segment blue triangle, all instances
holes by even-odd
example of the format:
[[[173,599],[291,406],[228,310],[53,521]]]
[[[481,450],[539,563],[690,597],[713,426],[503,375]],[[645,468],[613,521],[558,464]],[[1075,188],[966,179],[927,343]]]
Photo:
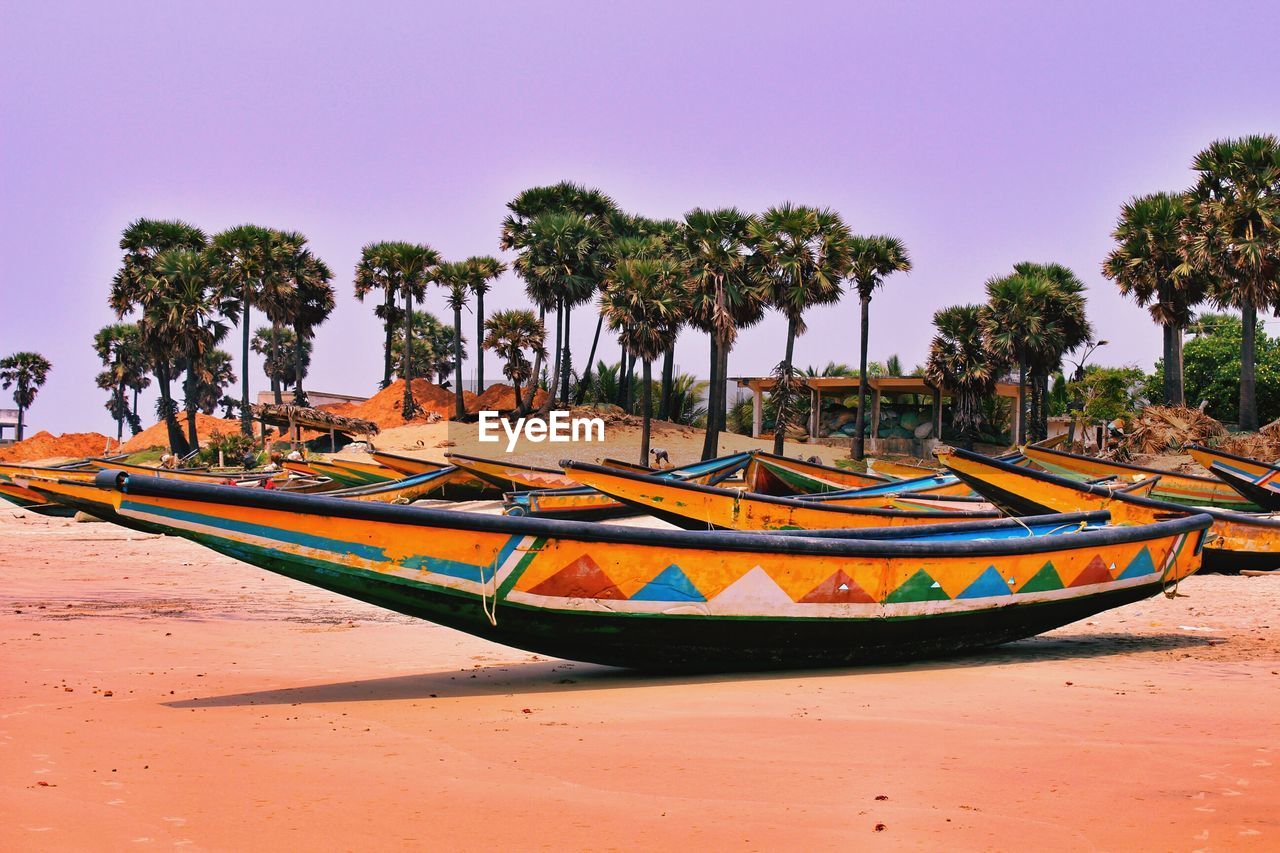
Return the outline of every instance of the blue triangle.
[[[1011,591],[1009,585],[992,564],[956,598],[982,598],[987,597],[1009,595]]]
[[[1120,580],[1135,577],[1139,577],[1155,573],[1156,569],[1147,547],[1143,547],[1121,574],[1115,580]]]
[[[704,602],[705,598],[677,565],[672,564],[651,580],[631,597],[631,600],[651,601]]]

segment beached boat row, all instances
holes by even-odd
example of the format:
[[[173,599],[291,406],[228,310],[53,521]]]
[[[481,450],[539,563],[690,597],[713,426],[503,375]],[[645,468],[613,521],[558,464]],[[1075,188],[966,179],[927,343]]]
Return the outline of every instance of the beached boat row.
[[[25,499],[82,511],[134,528],[182,536],[255,565],[334,591],[531,651],[616,665],[692,669],[833,665],[946,654],[1027,636],[1159,592],[1200,569],[1274,568],[1280,560],[1280,518],[1192,502],[1239,504],[1213,481],[1094,460],[1039,446],[997,460],[955,450],[939,456],[943,469],[866,474],[754,451],[661,471],[611,460],[549,468],[452,454],[443,463],[378,452],[371,463],[334,458],[287,464],[286,470],[238,477],[197,472],[166,472],[108,463],[65,469],[0,466],[0,485],[24,490]],[[503,496],[504,515],[413,502]],[[600,520],[625,515],[647,515],[682,529],[619,527]],[[1274,465],[1250,470],[1238,459],[1232,470],[1268,486]]]

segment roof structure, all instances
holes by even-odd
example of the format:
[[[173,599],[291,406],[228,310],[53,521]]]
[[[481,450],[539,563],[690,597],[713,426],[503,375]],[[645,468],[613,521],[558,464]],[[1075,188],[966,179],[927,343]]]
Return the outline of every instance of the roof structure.
[[[378,425],[372,421],[341,416],[323,410],[289,404],[271,405],[251,404],[250,409],[254,418],[266,424],[290,429],[295,427],[352,434],[375,435],[380,431]]]

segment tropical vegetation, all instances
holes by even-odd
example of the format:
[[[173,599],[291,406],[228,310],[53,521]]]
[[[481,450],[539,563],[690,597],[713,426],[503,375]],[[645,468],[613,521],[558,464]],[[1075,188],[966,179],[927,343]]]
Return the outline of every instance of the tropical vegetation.
[[[36,398],[40,389],[46,382],[52,366],[48,359],[36,352],[22,351],[0,359],[0,388],[5,390],[14,389],[13,398],[18,410],[18,417],[16,427],[16,438],[21,441],[24,435],[25,421],[25,414]]]

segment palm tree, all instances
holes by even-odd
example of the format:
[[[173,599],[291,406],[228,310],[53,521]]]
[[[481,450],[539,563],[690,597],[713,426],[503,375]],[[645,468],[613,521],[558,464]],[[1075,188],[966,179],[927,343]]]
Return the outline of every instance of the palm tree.
[[[520,387],[533,376],[533,367],[525,353],[526,349],[536,357],[540,355],[545,356],[545,330],[543,324],[530,310],[507,310],[496,313],[486,320],[483,348],[494,351],[505,362],[504,373],[513,384],[516,412],[523,411]],[[531,387],[531,396],[535,393]]]
[[[1002,359],[1018,366],[1018,430],[1014,441],[1019,444],[1025,443],[1027,426],[1026,393],[1027,370],[1033,353],[1052,349],[1057,343],[1052,338],[1058,332],[1047,321],[1043,307],[1050,297],[1051,285],[1042,275],[1016,273],[991,279],[985,284],[988,299],[981,316],[985,345]]]
[[[943,392],[948,392],[952,399],[952,422],[966,448],[971,449],[982,420],[982,401],[994,393],[997,381],[1007,368],[1007,363],[986,345],[983,322],[984,305],[956,305],[936,311],[933,320],[937,332],[931,343],[924,375],[939,394],[939,406]]]
[[[304,378],[309,369],[312,350],[311,341],[304,339],[299,341],[291,328],[274,329],[268,325],[256,329],[251,340],[251,351],[263,357],[263,373],[273,385],[283,386],[295,380],[300,372]],[[302,358],[299,363],[299,352]]]
[[[132,323],[116,323],[105,326],[95,334],[93,346],[105,369],[97,378],[97,385],[111,394],[107,407],[117,424],[117,442],[122,439],[124,422],[129,422],[133,435],[142,430],[136,412],[136,396],[138,391],[148,386],[150,382],[146,375],[148,365],[138,326]],[[133,389],[135,401],[131,410],[127,395],[128,389]]]
[[[794,339],[806,330],[803,314],[811,306],[836,303],[841,297],[841,280],[849,273],[851,264],[852,235],[840,216],[833,211],[793,205],[789,202],[768,210],[751,224],[749,233],[754,250],[753,265],[769,291],[770,303],[788,318],[785,359],[778,365],[774,396],[777,411],[773,452],[781,455],[788,421],[792,386],[797,377],[793,369]]]
[[[1087,317],[1085,286],[1073,271],[1061,264],[1022,262],[1014,266],[1015,274],[1041,278],[1048,284],[1048,290],[1039,307],[1045,324],[1045,334],[1029,348],[1028,366],[1032,389],[1031,428],[1033,441],[1046,439],[1049,404],[1049,377],[1061,368],[1064,354],[1092,341],[1093,329]]]
[[[413,300],[425,298],[426,285],[436,280],[436,269],[441,262],[440,255],[428,245],[399,241],[378,243],[366,246],[356,270],[356,294],[359,299],[376,287],[385,289],[389,307],[395,294],[403,299],[404,340],[411,344],[413,340]],[[404,381],[403,416],[407,421],[417,416],[418,408],[412,393],[413,366],[411,356],[413,346],[402,347],[399,375]],[[389,385],[392,328],[388,326],[386,374],[383,381]]]
[[[1155,193],[1131,199],[1124,206],[1112,235],[1117,245],[1108,255],[1102,266],[1103,276],[1115,281],[1123,295],[1132,296],[1139,306],[1147,307],[1153,320],[1163,327],[1164,404],[1184,406],[1182,350],[1183,329],[1191,322],[1194,310],[1206,297],[1206,279],[1195,270],[1180,275],[1182,224],[1188,213],[1184,196],[1168,193]]]
[[[491,256],[476,256],[471,259],[474,263],[474,274],[470,281],[470,287],[476,298],[476,342],[477,348],[475,365],[476,369],[476,393],[483,393],[485,388],[483,346],[485,316],[484,297],[491,288],[493,282],[507,270],[506,264]],[[459,331],[458,338],[462,337]]]
[[[399,287],[398,282],[391,281],[389,263],[389,253],[394,244],[386,241],[364,245],[361,254],[361,259],[356,268],[354,283],[354,292],[357,299],[363,302],[366,295],[375,290],[382,290],[383,300],[375,309],[375,313],[383,322],[385,335],[384,350],[384,375],[379,387],[386,388],[391,384],[393,368],[392,344],[395,331],[401,319],[395,300]]]
[[[241,428],[244,435],[252,435],[252,415],[249,403],[249,375],[248,364],[252,331],[250,324],[250,310],[252,305],[271,306],[268,314],[277,313],[278,305],[286,298],[281,294],[286,288],[286,265],[293,250],[284,233],[256,225],[240,225],[215,235],[208,250],[211,270],[219,297],[227,306],[227,317],[235,319],[241,328]]]
[[[617,333],[624,350],[642,361],[641,399],[642,425],[640,464],[648,464],[652,411],[652,361],[669,349],[678,333],[680,324],[687,311],[687,294],[682,286],[681,272],[676,262],[670,258],[656,259],[635,259],[621,261],[610,270],[601,297],[601,309],[611,330]]]
[[[202,381],[208,381],[203,372],[208,356],[227,334],[228,327],[217,318],[223,308],[211,286],[209,260],[206,253],[185,249],[172,249],[160,254],[156,259],[154,274],[159,290],[159,296],[149,303],[140,321],[140,325],[156,331],[159,336],[180,341],[179,351],[186,374],[184,382],[184,404],[188,430],[187,441],[190,451],[199,447],[196,416],[198,389]]]
[[[678,237],[678,253],[685,272],[685,287],[689,294],[688,316],[690,324],[711,336],[710,392],[702,458],[709,459],[717,455],[719,433],[724,427],[726,415],[725,391],[728,357],[739,330],[760,321],[767,302],[767,289],[753,276],[749,266],[749,232],[754,218],[734,208],[707,210],[698,208],[687,213]]]
[[[125,253],[120,268],[114,276],[108,302],[119,319],[137,310],[145,312],[148,306],[162,295],[162,283],[155,277],[155,260],[161,254],[170,250],[203,251],[209,242],[203,231],[182,221],[138,219],[124,229],[119,245]],[[171,384],[174,373],[174,361],[181,347],[181,337],[163,337],[164,330],[139,325],[140,340],[151,368],[155,374],[160,397],[159,408],[166,426],[171,450],[181,456],[188,452],[187,443],[176,417],[177,408],[172,399]],[[134,409],[136,415],[136,394]]]
[[[294,256],[290,274],[294,278],[297,303],[292,309],[294,346],[294,405],[306,406],[308,402],[303,383],[316,328],[325,322],[335,308],[335,291],[331,284],[332,272],[324,263],[306,251]]]
[[[260,306],[271,322],[265,355],[276,364],[291,364],[296,368],[293,373],[267,373],[276,405],[283,403],[283,390],[292,378],[299,387],[301,378],[296,371],[301,365],[297,351],[292,358],[279,352],[285,341],[284,329],[299,326],[308,333],[326,318],[334,305],[331,285],[332,271],[307,248],[305,236],[297,232],[277,232],[279,270],[264,281],[258,299]],[[289,341],[296,351],[301,345],[302,337],[296,328]],[[295,387],[295,399],[300,392]]]
[[[563,396],[567,398],[567,377],[572,373],[568,329],[568,312],[576,305],[586,302],[601,284],[604,270],[603,246],[612,237],[612,226],[619,212],[613,201],[601,191],[569,182],[561,182],[554,185],[529,188],[508,203],[509,214],[502,223],[499,247],[521,253],[513,267],[526,280],[526,291],[539,309],[539,321],[544,320],[547,309],[558,308],[556,353],[551,384],[554,399],[558,385],[564,382]],[[544,217],[573,214],[585,220],[585,224],[566,220],[537,222]],[[534,364],[534,376],[540,372],[540,359]],[[529,254],[541,252],[542,258],[530,258]],[[576,238],[584,240],[584,244],[574,245]]]
[[[1258,426],[1256,395],[1256,341],[1257,311],[1275,306],[1280,299],[1280,143],[1274,135],[1255,135],[1216,141],[1194,158],[1193,169],[1199,174],[1196,183],[1187,193],[1188,214],[1185,221],[1184,265],[1179,272],[1201,270],[1211,279],[1211,297],[1221,305],[1240,309],[1242,317],[1240,400],[1240,429],[1256,430]]]
[[[0,360],[0,388],[7,390],[16,386],[13,396],[14,401],[18,408],[18,417],[16,433],[17,440],[21,441],[24,436],[25,412],[33,403],[40,389],[46,381],[52,366],[48,360],[39,353],[25,351],[16,353]]]
[[[859,388],[855,431],[852,448],[854,459],[862,460],[865,455],[867,362],[869,330],[869,308],[874,291],[883,285],[886,277],[895,272],[909,272],[912,266],[904,243],[896,237],[885,235],[852,237],[851,248],[852,263],[849,278],[858,292],[860,301],[860,337]]]
[[[234,372],[233,360],[230,354],[221,349],[214,349],[206,352],[199,369],[199,378],[195,392],[195,409],[207,415],[213,415],[216,408],[223,403],[224,398],[223,393],[225,388],[236,385],[237,379]]]
[[[454,343],[454,365],[455,419],[460,420],[466,416],[466,410],[462,382],[461,312],[466,305],[472,272],[468,261],[440,263],[437,272],[437,283],[447,289],[446,300],[453,311]]]

